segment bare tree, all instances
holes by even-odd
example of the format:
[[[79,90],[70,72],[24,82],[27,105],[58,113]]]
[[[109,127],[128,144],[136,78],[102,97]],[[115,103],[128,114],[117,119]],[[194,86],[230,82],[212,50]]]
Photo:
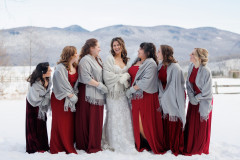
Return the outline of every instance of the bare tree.
[[[29,31],[29,63],[30,69],[29,74],[31,74],[32,68],[31,70],[32,62],[32,44],[33,32],[33,28],[31,27]]]
[[[28,28],[27,29],[27,33],[28,33],[26,38],[27,40],[27,45],[25,45],[25,47],[27,55],[26,54],[26,59],[24,59],[24,65],[29,66],[29,74],[31,74],[32,70],[32,65],[35,65],[36,63],[36,61],[41,61],[43,57],[40,55],[44,54],[45,50],[45,47],[43,43],[39,38],[38,33],[35,29],[34,27],[30,27]]]
[[[9,56],[8,55],[5,47],[3,41],[1,41],[0,44],[0,68],[1,66],[0,75],[2,78],[3,74],[3,70],[5,73],[5,71],[4,67],[5,69],[9,64]]]
[[[9,58],[7,54],[6,49],[2,40],[0,43],[0,95],[4,94],[3,93],[4,83],[5,85],[4,81],[4,77],[7,73],[7,67],[9,63]]]
[[[0,42],[0,65],[1,67],[6,66],[7,66],[9,62],[9,58],[6,52],[6,48],[4,46],[3,42]]]

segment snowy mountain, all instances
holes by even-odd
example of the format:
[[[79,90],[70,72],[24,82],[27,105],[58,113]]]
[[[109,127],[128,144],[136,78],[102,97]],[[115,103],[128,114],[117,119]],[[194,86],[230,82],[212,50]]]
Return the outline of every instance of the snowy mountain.
[[[65,28],[59,28],[55,27],[51,28],[33,27],[22,27],[3,30],[0,30],[0,40],[4,45],[11,60],[10,65],[30,65],[30,54],[32,58],[31,65],[35,65],[41,61],[48,61],[52,64],[56,64],[64,46],[68,45],[72,45],[76,46],[79,52],[82,46],[86,40],[93,37],[99,40],[102,50],[100,54],[103,59],[109,54],[110,46],[110,42],[113,37],[121,36],[125,41],[129,57],[133,60],[137,55],[137,51],[141,42],[152,42],[159,48],[159,44],[166,44],[170,45],[174,48],[176,59],[180,62],[184,62],[189,60],[189,55],[195,47],[200,47],[207,48],[210,54],[211,61],[224,58],[231,59],[231,57],[240,57],[240,35],[232,32],[221,30],[215,28],[207,27],[188,29],[172,26],[166,26],[144,27],[136,26],[118,25],[102,28],[91,32],[77,25],[73,25]]]
[[[63,29],[67,31],[80,32],[89,32],[89,31],[77,25],[73,25],[65,28]]]

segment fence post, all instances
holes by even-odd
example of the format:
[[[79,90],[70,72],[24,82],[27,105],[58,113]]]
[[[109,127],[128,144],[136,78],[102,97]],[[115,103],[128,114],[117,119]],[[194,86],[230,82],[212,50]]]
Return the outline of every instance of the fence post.
[[[215,93],[218,94],[218,93],[217,80],[216,82],[215,80]]]

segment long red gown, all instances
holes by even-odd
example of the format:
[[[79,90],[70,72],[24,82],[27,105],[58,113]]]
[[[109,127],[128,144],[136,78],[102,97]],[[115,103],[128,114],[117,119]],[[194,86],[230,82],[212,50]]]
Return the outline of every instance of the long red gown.
[[[165,142],[166,150],[169,150],[169,148],[176,157],[178,154],[182,154],[184,149],[184,138],[183,125],[179,118],[178,119],[177,121],[169,121],[169,115],[167,115],[167,116],[163,118],[163,126]],[[163,86],[163,88],[164,90],[167,84],[167,66],[162,66],[160,70],[159,69],[158,77],[161,82]]]
[[[186,121],[185,131],[184,136],[185,134],[185,145],[184,149],[185,155],[202,154],[202,153],[206,154],[209,154],[209,147],[210,141],[211,127],[212,111],[209,113],[209,117],[207,121],[200,121],[199,105],[194,105],[189,102]],[[194,66],[191,74],[189,78],[189,82],[193,84],[193,88],[196,93],[196,95],[200,93],[201,93],[195,82],[198,70]]]
[[[103,112],[104,106],[95,105],[88,103],[90,102],[85,101],[85,91],[86,85],[82,83],[79,83],[79,88],[78,101],[76,107],[76,114],[75,129],[76,148],[80,150],[84,150],[88,153],[95,153],[102,150],[101,147],[102,130],[103,122]]]
[[[156,154],[163,154],[166,152],[164,149],[163,124],[162,126],[162,116],[161,112],[158,112],[157,109],[159,108],[158,93],[148,94],[150,93],[143,92],[143,98],[141,99],[132,100],[132,111],[133,125],[134,135],[136,147],[139,152],[143,151],[144,149],[151,150]],[[135,78],[137,72],[139,68],[139,66],[132,66],[128,71],[131,77],[131,81],[133,82]],[[141,117],[144,133],[146,137],[146,140],[142,137],[140,133],[139,120],[139,111]]]
[[[26,152],[31,153],[37,152],[48,151],[49,149],[48,141],[47,128],[46,124],[47,118],[44,120],[46,121],[38,119],[38,113],[39,107],[33,107],[26,99]],[[46,118],[46,115],[45,116]]]
[[[53,154],[65,151],[67,154],[72,153],[78,154],[77,153],[74,147],[74,139],[75,113],[70,111],[64,111],[64,105],[65,99],[61,100],[56,99],[56,98],[53,92],[51,96],[52,117],[51,139],[50,142],[50,152]],[[72,87],[73,87],[78,78],[78,74],[77,72],[71,76],[68,72],[68,79]]]

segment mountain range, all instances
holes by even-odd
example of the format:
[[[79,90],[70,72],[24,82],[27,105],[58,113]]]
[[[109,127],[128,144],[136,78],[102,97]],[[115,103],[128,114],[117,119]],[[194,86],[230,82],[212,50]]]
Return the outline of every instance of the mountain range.
[[[51,27],[53,28],[33,27],[31,26],[7,29],[0,30],[0,41],[3,45],[9,58],[9,65],[19,66],[26,65],[35,65],[40,62],[45,61],[49,61],[52,66],[59,60],[62,49],[69,44],[77,47],[79,53],[86,40],[90,38],[97,38],[101,47],[100,57],[104,60],[107,55],[110,54],[110,43],[112,38],[117,37],[122,37],[125,42],[129,57],[134,60],[137,55],[140,43],[145,42],[153,42],[156,46],[158,50],[160,44],[168,44],[174,48],[174,56],[182,64],[189,62],[189,55],[194,48],[206,48],[209,52],[210,61],[219,61],[234,58],[240,58],[240,34],[235,33],[211,27],[205,27],[189,29],[173,26],[162,25],[160,26],[148,27],[121,25],[117,25],[101,28],[93,31],[89,31],[77,25],[73,25],[65,28]]]

